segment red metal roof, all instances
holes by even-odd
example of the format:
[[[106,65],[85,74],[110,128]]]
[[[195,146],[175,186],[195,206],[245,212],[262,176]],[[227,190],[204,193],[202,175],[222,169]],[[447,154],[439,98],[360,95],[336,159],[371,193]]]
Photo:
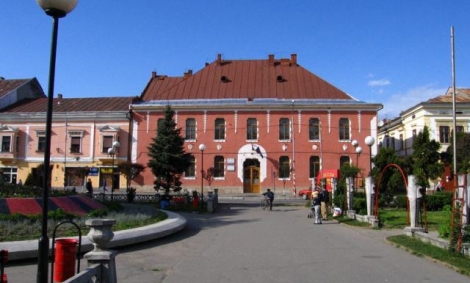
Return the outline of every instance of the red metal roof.
[[[460,88],[456,88],[455,97],[456,103],[466,103],[470,102],[470,89]],[[447,90],[446,94],[433,98],[430,99],[426,102],[431,103],[451,103],[453,100],[453,94],[452,87],[451,87]]]
[[[53,105],[53,112],[90,112],[125,111],[129,109],[129,105],[137,101],[139,97],[102,97],[98,98],[54,98]],[[37,99],[26,99],[19,101],[19,102],[4,109],[0,112],[19,113],[24,113],[47,112],[47,98],[39,98]]]
[[[290,59],[275,59],[273,55],[269,55],[267,60],[222,60],[220,53],[215,61],[207,65],[201,70],[194,74],[190,71],[182,77],[172,78],[164,76],[157,76],[155,72],[141,95],[142,101],[184,99],[212,99],[245,98],[252,99],[261,98],[296,99],[335,99],[354,100],[354,98],[297,64],[297,55],[292,54]]]
[[[30,79],[11,79],[13,80],[0,79],[0,97],[2,97],[7,94],[11,92],[29,81]]]

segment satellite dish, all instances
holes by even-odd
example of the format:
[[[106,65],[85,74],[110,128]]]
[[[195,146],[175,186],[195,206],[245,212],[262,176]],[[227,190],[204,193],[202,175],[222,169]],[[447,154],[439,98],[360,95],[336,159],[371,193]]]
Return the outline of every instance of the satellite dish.
[[[381,127],[384,125],[383,119],[382,121],[381,119],[378,123],[378,126]]]

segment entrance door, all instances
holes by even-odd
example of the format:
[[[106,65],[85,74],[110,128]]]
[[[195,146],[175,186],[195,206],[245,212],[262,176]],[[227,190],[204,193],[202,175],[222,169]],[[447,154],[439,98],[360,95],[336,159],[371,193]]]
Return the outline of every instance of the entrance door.
[[[260,193],[260,168],[256,166],[252,165],[244,168],[244,177],[243,175],[244,183],[244,193]]]

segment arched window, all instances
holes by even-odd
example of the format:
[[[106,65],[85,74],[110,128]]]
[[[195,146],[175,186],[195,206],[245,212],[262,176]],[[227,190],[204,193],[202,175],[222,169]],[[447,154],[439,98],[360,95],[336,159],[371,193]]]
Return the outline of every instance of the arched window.
[[[186,131],[185,140],[196,140],[196,122],[194,118],[189,118],[187,119],[186,120]]]
[[[258,139],[258,135],[257,130],[258,130],[257,119],[255,118],[248,118],[247,121],[247,140],[256,140]]]
[[[312,179],[316,178],[320,170],[320,160],[319,156],[310,156],[309,166],[310,164],[309,173],[309,178],[313,178]]]
[[[310,118],[309,121],[309,140],[320,140],[320,128],[319,119],[317,118]]]
[[[289,178],[290,176],[290,161],[288,156],[281,156],[279,159],[279,178]]]
[[[280,118],[279,123],[279,140],[283,141],[288,140],[290,140],[290,120],[287,118]]]
[[[349,141],[350,139],[350,123],[348,118],[341,118],[339,121],[339,137],[340,141]]]
[[[221,118],[217,118],[216,120],[215,118],[215,124],[214,139],[217,140],[225,140],[225,119]]]

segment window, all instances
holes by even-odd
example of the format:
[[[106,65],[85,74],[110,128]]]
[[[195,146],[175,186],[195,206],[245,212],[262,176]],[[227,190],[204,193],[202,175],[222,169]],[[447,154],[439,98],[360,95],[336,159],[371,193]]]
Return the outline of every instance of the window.
[[[17,184],[17,168],[12,168],[4,167],[3,169],[2,167],[2,172],[1,172],[3,180],[7,183]]]
[[[103,140],[102,145],[103,143],[102,149],[102,153],[108,153],[108,149],[112,148],[112,147],[114,141],[114,137],[112,136],[103,136]]]
[[[192,178],[196,176],[195,171],[195,158],[194,156],[190,156],[190,165],[186,168],[185,173],[185,177],[188,178]]]
[[[417,133],[416,129],[413,129],[412,132],[411,144],[412,146],[417,135]]]
[[[448,126],[439,126],[439,139],[440,143],[449,143],[450,141],[450,127]]]
[[[194,118],[189,118],[187,119],[186,120],[186,133],[185,140],[196,140],[196,122]]]
[[[391,136],[387,135],[385,137],[386,146],[384,147],[389,148],[390,146],[390,137]]]
[[[285,179],[290,177],[290,161],[288,156],[281,156],[279,159],[279,178]]]
[[[395,149],[395,138],[393,137],[389,138],[391,139],[391,147],[394,151]]]
[[[341,118],[339,121],[339,139],[344,141],[345,140],[349,140],[350,138],[350,129],[349,120],[346,118]]]
[[[281,118],[279,121],[279,140],[289,140],[290,138],[290,120],[287,118]]]
[[[317,156],[312,156],[311,155],[309,165],[310,163],[309,174],[309,178],[311,178],[313,179],[317,177],[320,169],[320,158]]]
[[[11,152],[11,136],[2,136],[1,139],[2,144],[1,145],[1,152]]]
[[[320,138],[320,130],[319,119],[317,118],[310,118],[309,121],[309,140],[319,140]]]
[[[257,126],[257,119],[255,118],[248,118],[247,123],[247,140],[256,140],[258,139]]]
[[[465,131],[463,126],[456,126],[457,133],[458,132],[464,133]]]
[[[215,156],[214,159],[214,167],[215,171],[214,172],[214,176],[215,178],[219,178],[224,177],[224,157],[222,156]]]
[[[352,165],[350,164],[350,160],[349,156],[341,156],[340,159],[340,168],[344,165]]]
[[[215,121],[215,126],[214,139],[217,140],[225,140],[225,120],[222,118],[217,118]]]
[[[400,150],[404,148],[404,143],[403,134],[400,134],[399,137],[399,146],[398,150]]]
[[[71,140],[70,151],[70,153],[81,153],[81,144],[83,135],[83,131],[70,131],[68,132]]]
[[[39,152],[43,152],[45,151],[46,141],[45,131],[36,131],[36,135],[38,139],[37,147],[37,151]]]

